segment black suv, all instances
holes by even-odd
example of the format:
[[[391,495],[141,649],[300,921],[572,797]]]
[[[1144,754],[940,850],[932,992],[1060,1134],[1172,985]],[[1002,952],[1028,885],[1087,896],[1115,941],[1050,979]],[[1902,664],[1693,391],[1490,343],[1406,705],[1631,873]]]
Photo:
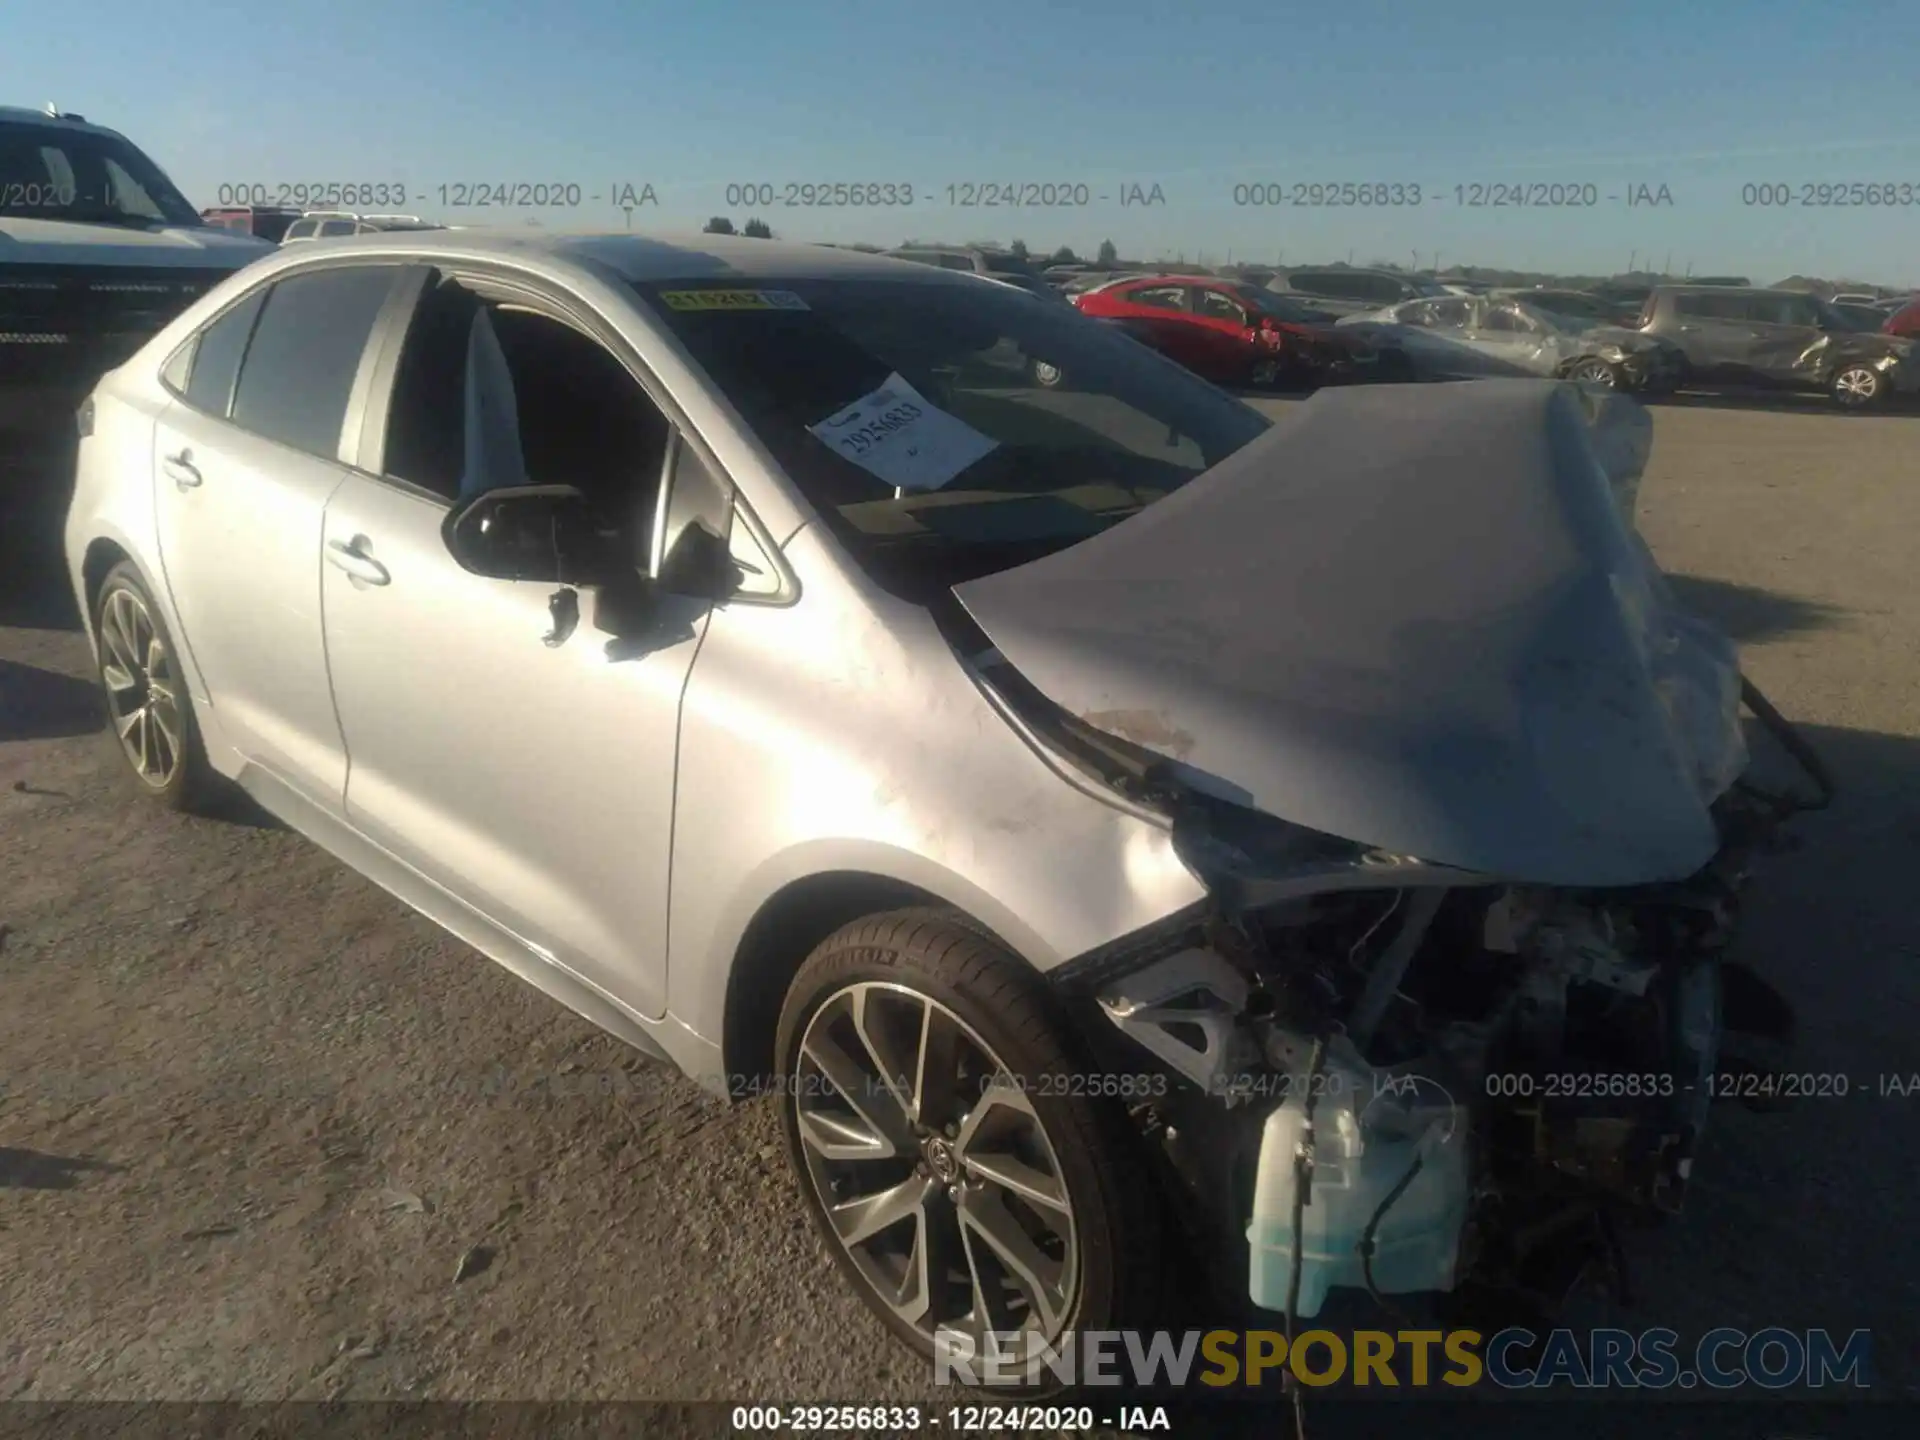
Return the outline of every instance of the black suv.
[[[154,163],[122,135],[70,114],[0,107],[0,451],[8,457],[47,450],[50,457],[74,436],[74,412],[104,372],[118,365],[197,297],[247,263],[273,251],[266,241],[209,225]],[[26,471],[0,466],[0,493]]]
[[[1641,330],[1671,340],[1685,352],[1695,381],[1827,393],[1842,408],[1859,411],[1920,387],[1920,362],[1910,341],[1864,329],[1814,294],[1783,290],[1710,286],[1655,286],[1640,315]]]

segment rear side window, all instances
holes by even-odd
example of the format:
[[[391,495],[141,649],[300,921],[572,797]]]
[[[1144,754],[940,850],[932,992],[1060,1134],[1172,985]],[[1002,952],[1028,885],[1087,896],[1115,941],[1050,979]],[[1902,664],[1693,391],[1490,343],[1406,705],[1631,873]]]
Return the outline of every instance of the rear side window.
[[[1748,320],[1756,317],[1750,314],[1745,297],[1735,294],[1692,293],[1675,296],[1675,309],[1678,314],[1697,317],[1732,320]]]
[[[191,344],[192,352],[183,397],[189,405],[210,415],[226,418],[232,398],[235,379],[266,293],[258,289],[202,330]]]
[[[234,422],[251,431],[316,456],[336,458],[350,391],[376,318],[398,274],[397,266],[333,268],[286,279],[271,288],[246,355],[231,409]]]
[[[1339,292],[1330,287],[1327,278],[1317,273],[1302,272],[1291,275],[1287,278],[1287,284],[1290,290],[1317,296],[1333,296]]]

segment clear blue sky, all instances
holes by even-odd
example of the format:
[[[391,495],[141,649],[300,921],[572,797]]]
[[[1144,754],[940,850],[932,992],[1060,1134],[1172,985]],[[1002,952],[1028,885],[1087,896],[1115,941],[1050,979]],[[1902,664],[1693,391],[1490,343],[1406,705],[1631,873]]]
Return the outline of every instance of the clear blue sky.
[[[1115,242],[1126,255],[1303,262],[1347,257],[1613,271],[1638,256],[1768,281],[1796,272],[1920,284],[1920,202],[1902,208],[1749,208],[1740,190],[1753,183],[1892,182],[1920,201],[1920,0],[1860,0],[1841,9],[1806,0],[1613,0],[1609,3],[1208,0],[1189,6],[1116,0],[1096,5],[692,0],[669,7],[623,0],[168,0],[13,0],[0,20],[0,103],[56,103],[127,132],[203,206],[230,182],[405,181],[412,209],[454,221],[488,217],[442,205],[439,184],[556,181],[582,185],[582,207],[544,213],[550,228],[620,228],[626,221],[603,197],[611,182],[652,183],[660,204],[637,213],[634,228],[679,229],[749,208],[724,202],[728,182],[896,182],[918,192],[911,210],[754,209],[780,234],[804,239],[1021,238],[1034,248]],[[1235,207],[1234,185],[1267,181],[1421,184],[1423,205],[1375,210]],[[1078,183],[1113,198],[1083,209],[953,210],[945,187],[977,181]],[[1596,209],[1461,208],[1453,186],[1494,183],[1593,184],[1603,199]],[[1643,184],[1673,203],[1632,208],[1607,198]],[[1159,185],[1166,204],[1121,207],[1120,193]]]

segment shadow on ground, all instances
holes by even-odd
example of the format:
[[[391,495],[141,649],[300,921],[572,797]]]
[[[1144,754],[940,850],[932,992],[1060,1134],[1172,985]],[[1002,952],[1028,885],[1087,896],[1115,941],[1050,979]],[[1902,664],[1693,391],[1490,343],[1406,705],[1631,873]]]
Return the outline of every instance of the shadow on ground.
[[[116,1173],[121,1167],[89,1158],[61,1156],[23,1149],[0,1148],[0,1188],[56,1190],[70,1190],[78,1187],[82,1176],[90,1172]]]
[[[0,658],[0,742],[71,737],[95,733],[104,727],[100,693],[94,684],[36,666]]]
[[[1779,592],[1718,579],[1674,573],[1666,577],[1677,599],[1687,611],[1714,624],[1739,644],[1751,644],[1844,624],[1847,612],[1841,608]]]

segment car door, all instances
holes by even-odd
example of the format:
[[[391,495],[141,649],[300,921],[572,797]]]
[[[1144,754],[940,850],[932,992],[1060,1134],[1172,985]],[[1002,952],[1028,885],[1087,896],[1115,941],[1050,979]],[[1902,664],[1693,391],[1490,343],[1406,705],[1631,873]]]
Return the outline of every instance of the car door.
[[[1466,297],[1440,297],[1398,306],[1392,313],[1399,328],[1394,335],[1403,345],[1419,373],[1442,378],[1472,378],[1490,373],[1492,363],[1484,353],[1467,342],[1473,324],[1476,301]]]
[[[455,564],[441,531],[463,483],[514,481],[578,485],[625,538],[638,571],[649,567],[664,494],[681,506],[707,493],[721,509],[731,497],[608,343],[613,338],[595,318],[542,301],[515,305],[487,296],[487,285],[434,277],[392,352],[386,413],[370,413],[362,464],[327,506],[322,601],[333,691],[347,750],[346,816],[356,828],[541,956],[649,1019],[664,1013],[668,867],[681,696],[711,608],[709,602],[656,593],[639,623],[614,636],[600,630],[593,591],[577,594],[578,624],[567,628],[568,592],[551,584],[480,578]],[[465,404],[471,391],[512,418],[505,429],[482,429]]]
[[[1189,368],[1200,369],[1206,364],[1206,344],[1198,338],[1187,303],[1187,288],[1179,284],[1144,284],[1127,290],[1124,296],[1127,318],[1138,322],[1140,327],[1128,327],[1159,351]]]
[[[1465,343],[1488,361],[1488,373],[1499,375],[1552,375],[1561,357],[1554,333],[1516,306],[1499,301],[1480,300],[1475,303],[1474,322],[1465,335]]]
[[[1252,321],[1245,307],[1227,291],[1216,287],[1188,286],[1187,300],[1191,310],[1192,342],[1198,363],[1193,366],[1198,372],[1212,377],[1237,381],[1244,379],[1256,357],[1244,337]]]
[[[1685,352],[1691,370],[1703,379],[1726,381],[1749,381],[1760,377],[1754,361],[1762,346],[1759,331],[1751,316],[1744,296],[1733,293],[1682,292],[1669,297],[1674,320],[1669,335]]]
[[[1807,367],[1800,363],[1803,356],[1826,338],[1817,301],[1810,295],[1786,292],[1752,294],[1743,298],[1751,316],[1754,336],[1750,364],[1759,377],[1771,384],[1788,385],[1809,379]]]
[[[166,369],[184,380],[153,431],[157,534],[164,580],[221,733],[244,757],[336,813],[344,784],[345,759],[328,684],[320,608],[321,535],[325,505],[348,471],[341,459],[342,436],[356,423],[366,380],[370,335],[400,273],[399,267],[362,264],[306,269],[248,293],[197,334]]]

